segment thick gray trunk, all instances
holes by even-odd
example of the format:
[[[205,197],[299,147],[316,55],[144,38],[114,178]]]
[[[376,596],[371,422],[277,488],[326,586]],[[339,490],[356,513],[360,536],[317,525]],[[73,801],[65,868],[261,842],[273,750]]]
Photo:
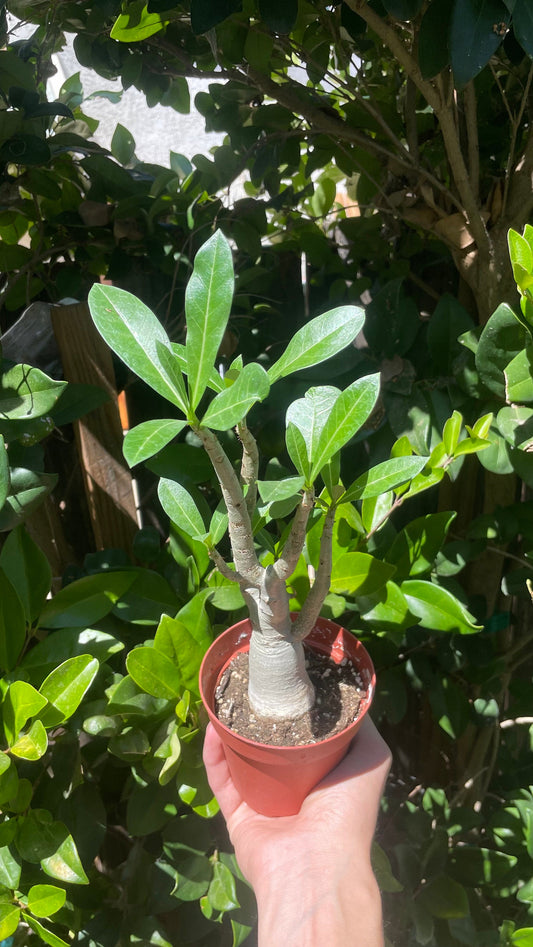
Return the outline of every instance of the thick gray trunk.
[[[249,699],[253,712],[263,717],[293,719],[308,711],[314,704],[314,690],[306,671],[303,644],[293,638],[289,606],[289,598],[284,581],[278,578],[272,567],[267,567],[260,588],[247,588],[244,592],[250,613],[253,629],[250,643],[249,666]]]

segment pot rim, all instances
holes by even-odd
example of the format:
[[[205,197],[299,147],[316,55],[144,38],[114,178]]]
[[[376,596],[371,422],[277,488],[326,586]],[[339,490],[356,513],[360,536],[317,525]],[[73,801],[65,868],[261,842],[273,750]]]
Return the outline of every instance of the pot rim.
[[[358,650],[362,651],[370,678],[365,684],[366,691],[365,696],[361,699],[360,710],[354,720],[340,731],[328,737],[311,743],[283,746],[261,742],[242,735],[225,724],[219,719],[214,710],[214,700],[208,701],[203,684],[204,671],[212,654],[212,650],[225,635],[239,631],[245,646],[236,646],[217,672],[216,677],[217,683],[224,669],[237,653],[249,651],[249,641],[252,629],[250,618],[244,619],[227,628],[213,641],[203,658],[199,673],[199,686],[201,699],[213,724],[220,728],[231,739],[252,747],[262,748],[287,756],[300,753],[304,750],[326,745],[345,738],[352,728],[359,728],[362,720],[369,710],[375,693],[376,675],[372,660],[365,646],[352,632],[330,619],[319,616],[312,630],[305,640],[311,645],[314,629],[329,630],[337,629],[335,640],[339,639],[339,632],[350,636]],[[291,618],[295,618],[296,614],[292,613]],[[355,656],[349,656],[355,661]]]

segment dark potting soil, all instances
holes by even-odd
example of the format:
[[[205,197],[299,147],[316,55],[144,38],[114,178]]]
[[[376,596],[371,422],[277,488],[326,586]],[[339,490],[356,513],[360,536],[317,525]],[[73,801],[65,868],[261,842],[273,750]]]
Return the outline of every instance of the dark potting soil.
[[[328,738],[343,730],[355,720],[358,714],[361,697],[365,695],[365,688],[357,669],[347,657],[338,665],[327,655],[306,649],[306,665],[309,676],[315,688],[316,697],[313,709],[296,719],[288,721],[258,717],[251,710],[248,698],[248,653],[244,652],[236,655],[222,674],[215,693],[215,711],[221,722],[241,735],[258,742],[279,746],[293,746],[309,744]]]

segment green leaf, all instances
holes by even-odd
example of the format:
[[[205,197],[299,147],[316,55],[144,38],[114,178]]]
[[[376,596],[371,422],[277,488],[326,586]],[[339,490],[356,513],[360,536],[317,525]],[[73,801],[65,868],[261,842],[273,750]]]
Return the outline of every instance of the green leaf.
[[[191,26],[193,33],[197,35],[205,33],[217,26],[234,13],[242,9],[242,0],[217,0],[217,4],[213,4],[211,0],[191,0]]]
[[[21,735],[17,741],[10,746],[10,752],[17,757],[27,760],[34,761],[40,759],[45,753],[48,747],[48,741],[46,731],[41,721],[37,719],[31,726],[28,732]]]
[[[272,37],[265,33],[252,27],[247,34],[244,49],[244,56],[252,67],[258,71],[266,73],[270,76],[270,63],[273,47],[273,42]]]
[[[145,421],[128,431],[123,442],[123,452],[127,463],[131,467],[153,456],[169,444],[186,425],[185,421],[170,419]]]
[[[148,12],[148,7],[144,4],[144,0],[136,0],[128,6],[126,12],[119,15],[112,27],[110,34],[111,38],[117,41],[126,43],[142,41],[162,30],[165,25],[158,12]],[[120,161],[124,163],[123,158],[118,156],[112,148],[113,154]]]
[[[28,908],[36,917],[48,917],[61,909],[65,902],[66,898],[66,893],[64,889],[49,885],[38,884],[31,887],[28,893]]]
[[[10,490],[10,478],[9,463],[7,451],[5,444],[4,438],[0,433],[0,509],[3,507]]]
[[[41,714],[41,719],[45,727],[53,727],[65,721],[76,711],[88,689],[96,676],[99,666],[98,660],[87,655],[80,655],[66,660],[51,672],[40,687],[40,693],[47,698],[49,705]]]
[[[525,349],[518,353],[507,365],[504,370],[506,397],[507,402],[529,403],[533,401],[533,345],[526,345]]]
[[[385,554],[387,561],[395,565],[398,571],[398,576],[415,576],[429,571],[433,568],[436,557],[444,542],[451,524],[456,516],[456,512],[442,512],[421,517],[411,521],[395,538],[393,544]]]
[[[342,502],[352,502],[358,499],[364,499],[379,496],[408,482],[422,470],[428,461],[427,457],[410,456],[412,457],[397,457],[381,463],[372,468],[359,477],[346,491],[342,498]]]
[[[375,405],[379,394],[380,377],[377,373],[357,380],[341,393],[335,402],[331,411],[321,431],[315,453],[312,458],[311,481],[315,479],[324,465],[352,438],[367,420]]]
[[[264,400],[268,395],[270,388],[269,378],[262,366],[256,363],[250,363],[243,368],[234,384],[217,394],[207,409],[201,421],[202,426],[219,431],[224,431],[233,427],[245,418],[250,409],[256,402]]]
[[[284,34],[288,34],[294,25],[298,14],[298,4],[297,0],[259,0],[259,9],[262,20],[272,32]]]
[[[469,906],[467,894],[463,886],[447,875],[442,874],[428,882],[421,890],[417,898],[417,903],[424,907],[433,917],[448,919],[468,916],[469,912]]]
[[[451,0],[432,0],[423,17],[420,27],[418,41],[418,55],[420,71],[425,79],[431,79],[449,65],[450,59],[449,45],[448,40],[452,9]],[[439,42],[435,42],[435,36],[439,36]]]
[[[144,691],[154,697],[169,700],[177,700],[181,695],[183,688],[179,670],[165,654],[152,647],[142,646],[132,650],[129,654],[126,661],[128,672],[137,685]]]
[[[4,806],[13,799],[17,792],[19,783],[18,773],[16,767],[5,752],[0,752],[0,805]]]
[[[451,869],[454,879],[466,885],[473,887],[481,887],[485,885],[493,885],[499,883],[514,867],[517,863],[516,856],[474,845],[463,845],[455,847],[451,854]]]
[[[8,939],[17,929],[20,917],[20,908],[10,903],[0,903],[0,938],[2,941]]]
[[[257,481],[257,484],[260,496],[264,504],[268,505],[298,496],[304,485],[304,477],[291,477],[280,480],[264,481]]]
[[[484,67],[500,45],[505,34],[505,29],[501,32],[495,25],[504,24],[509,25],[510,17],[505,4],[499,0],[456,0],[452,15],[450,35],[450,44],[451,60],[455,84],[458,89],[463,89]]]
[[[163,615],[159,624],[154,641],[154,648],[162,653],[172,661],[174,668],[178,670],[180,679],[180,688],[189,690],[199,695],[198,680],[199,668],[206,649],[191,635],[185,624],[178,619]]]
[[[280,378],[320,363],[336,354],[354,341],[364,324],[364,311],[358,307],[344,306],[330,311],[316,317],[304,326],[293,336],[284,352],[268,371],[271,384]]]
[[[370,595],[384,586],[396,571],[395,566],[381,561],[366,553],[358,552],[348,552],[341,556],[334,562],[331,581],[331,591],[342,594]]]
[[[191,408],[194,411],[207,387],[226,328],[233,300],[234,280],[232,253],[227,241],[221,232],[217,231],[200,249],[195,257],[193,273],[186,287],[185,300],[187,331],[185,348],[186,352]]]
[[[371,859],[372,868],[381,891],[389,893],[395,893],[403,890],[403,885],[394,877],[389,859],[386,853],[380,845],[375,840],[372,844]]]
[[[70,947],[70,945],[54,933],[45,928],[37,919],[22,911],[22,917],[28,925],[39,937],[42,942],[52,947]]]
[[[126,165],[131,161],[134,156],[135,150],[135,141],[130,131],[118,122],[111,140],[111,151],[115,159],[121,164]]]
[[[533,928],[521,928],[512,932],[510,943],[513,947],[533,947]]]
[[[17,889],[19,886],[21,871],[21,866],[20,859],[14,856],[8,845],[0,847],[0,885],[4,886],[13,890]]]
[[[306,445],[307,456],[311,461],[316,455],[320,436],[331,411],[341,393],[339,389],[331,386],[311,387],[306,393],[304,397],[290,404],[286,414],[286,421],[287,425],[291,423],[295,425],[301,433]]]
[[[172,522],[193,538],[201,538],[205,537],[206,529],[201,514],[187,489],[176,481],[161,477],[158,487],[158,496],[162,506]]]
[[[16,845],[23,859],[33,864],[40,864],[46,874],[63,882],[78,884],[89,884],[88,880],[81,863],[77,849],[71,834],[62,822],[54,821],[47,810],[33,809],[21,820]]]
[[[306,483],[310,483],[311,465],[308,456],[306,443],[304,437],[296,425],[290,422],[287,426],[286,433],[286,442],[288,454],[296,469],[304,479]]]
[[[481,630],[482,626],[476,624],[474,618],[468,611],[450,592],[429,582],[421,580],[407,580],[402,583],[401,589],[407,600],[411,612],[419,618],[421,626],[431,630],[467,634]]]
[[[11,477],[10,492],[0,513],[0,530],[5,531],[14,528],[39,506],[43,500],[54,488],[57,482],[57,475],[42,473],[22,468],[11,468]]]
[[[113,655],[123,650],[124,644],[111,634],[92,628],[63,628],[55,631],[37,644],[25,655],[22,664],[31,674],[36,672],[43,677],[57,666],[59,656],[63,659],[89,653],[103,663]]]
[[[533,252],[527,240],[517,232],[511,229],[508,234],[509,251],[515,280],[519,289],[524,292],[533,284]]]
[[[493,393],[505,401],[506,395],[504,372],[511,359],[525,348],[528,333],[511,308],[506,304],[501,304],[491,316],[485,326],[480,337],[475,356],[476,368],[484,385]]]
[[[529,57],[533,57],[533,11],[529,0],[516,0],[513,10],[513,30],[516,38]]]
[[[79,627],[85,628],[98,621],[110,612],[121,597],[131,586],[136,578],[136,571],[112,572],[86,576],[71,583],[59,591],[51,600],[46,602],[40,617],[40,625],[45,628]]]
[[[235,889],[235,879],[228,867],[219,861],[216,861],[213,867],[213,877],[208,890],[207,895],[208,900],[212,908],[216,911],[229,911],[239,907]]]
[[[0,670],[12,670],[16,664],[26,640],[26,624],[23,605],[14,587],[7,577],[4,571],[0,567]]]
[[[19,364],[0,375],[0,417],[12,420],[28,420],[49,414],[64,389],[67,383],[63,381],[57,381],[50,378],[38,369],[26,364]]]
[[[185,389],[177,386],[175,376],[170,376],[167,368],[163,365],[159,348],[172,354],[168,337],[159,320],[141,301],[129,293],[116,287],[95,284],[90,291],[88,299],[93,320],[98,330],[111,349],[122,359],[129,368],[164,398],[177,406],[186,414],[189,409],[184,395]]]
[[[503,407],[498,413],[496,420],[497,427],[505,439],[511,446],[525,450],[529,449],[529,445],[533,442],[533,408],[513,404]],[[0,566],[2,563],[2,559],[0,554]]]
[[[0,566],[17,591],[25,610],[26,620],[31,623],[36,620],[50,590],[52,576],[50,567],[47,558],[22,525],[10,532],[0,553]]]

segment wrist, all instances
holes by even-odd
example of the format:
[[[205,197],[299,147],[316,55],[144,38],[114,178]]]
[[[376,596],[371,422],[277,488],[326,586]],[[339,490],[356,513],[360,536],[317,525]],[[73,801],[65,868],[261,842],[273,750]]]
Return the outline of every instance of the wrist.
[[[299,879],[289,879],[285,876],[276,879],[270,878],[258,885],[256,892],[259,921],[258,947],[277,947],[289,943],[309,947],[321,947],[326,943],[331,947],[347,947],[361,945],[368,947],[383,947],[382,915],[381,898],[378,886],[370,867],[364,867],[348,876],[331,881],[326,870],[319,878],[308,877],[304,871]]]

